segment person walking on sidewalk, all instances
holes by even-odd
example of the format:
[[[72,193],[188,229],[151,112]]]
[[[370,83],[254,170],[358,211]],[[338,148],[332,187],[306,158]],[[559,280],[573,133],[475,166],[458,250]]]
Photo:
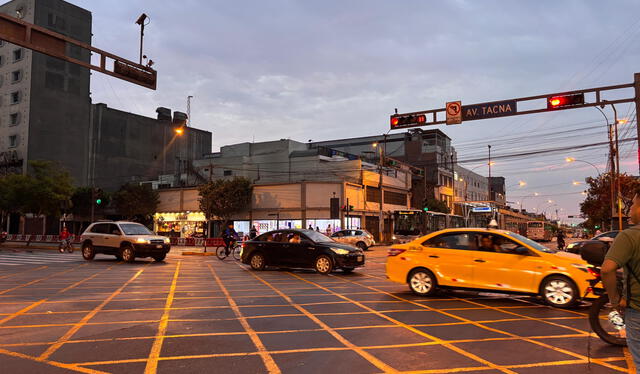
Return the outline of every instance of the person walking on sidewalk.
[[[630,221],[635,225],[619,233],[605,257],[601,270],[602,280],[612,305],[616,309],[624,316],[626,328],[626,338],[628,347],[636,367],[636,373],[640,373],[640,191],[636,192],[629,213]],[[623,295],[620,295],[617,285],[616,273],[619,268],[624,269],[624,288]]]

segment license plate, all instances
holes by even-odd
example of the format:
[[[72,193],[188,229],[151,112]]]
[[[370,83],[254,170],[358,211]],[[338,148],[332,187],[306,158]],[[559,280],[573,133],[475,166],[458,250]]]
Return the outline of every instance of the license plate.
[[[357,256],[357,261],[360,262],[364,260],[364,257],[362,256]]]
[[[162,249],[162,245],[156,245],[156,248],[160,249],[161,247]]]

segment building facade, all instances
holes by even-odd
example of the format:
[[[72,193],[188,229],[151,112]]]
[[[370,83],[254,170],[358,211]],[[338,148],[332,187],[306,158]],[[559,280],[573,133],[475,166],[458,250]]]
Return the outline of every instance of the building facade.
[[[89,74],[88,69],[5,42],[0,43],[0,175],[11,173],[27,173],[27,161],[42,159],[55,161],[67,168],[77,183],[86,178],[84,165],[85,159],[77,154],[85,147],[88,137],[88,124],[90,119]],[[90,12],[62,0],[14,0],[0,6],[1,12],[62,34],[91,45],[91,29],[92,17]],[[90,52],[73,46],[68,46],[68,55],[86,62],[90,62]]]

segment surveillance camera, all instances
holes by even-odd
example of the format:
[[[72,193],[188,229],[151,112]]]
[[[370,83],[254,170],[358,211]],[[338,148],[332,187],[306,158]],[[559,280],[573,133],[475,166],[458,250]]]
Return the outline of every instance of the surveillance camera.
[[[145,20],[148,18],[146,14],[144,12],[137,20],[135,23],[139,25],[143,25]]]

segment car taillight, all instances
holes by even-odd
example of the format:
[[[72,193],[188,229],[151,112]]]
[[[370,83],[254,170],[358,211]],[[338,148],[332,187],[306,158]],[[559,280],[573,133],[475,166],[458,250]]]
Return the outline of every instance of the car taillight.
[[[406,249],[392,248],[391,247],[388,251],[388,256],[396,256],[406,251]]]

